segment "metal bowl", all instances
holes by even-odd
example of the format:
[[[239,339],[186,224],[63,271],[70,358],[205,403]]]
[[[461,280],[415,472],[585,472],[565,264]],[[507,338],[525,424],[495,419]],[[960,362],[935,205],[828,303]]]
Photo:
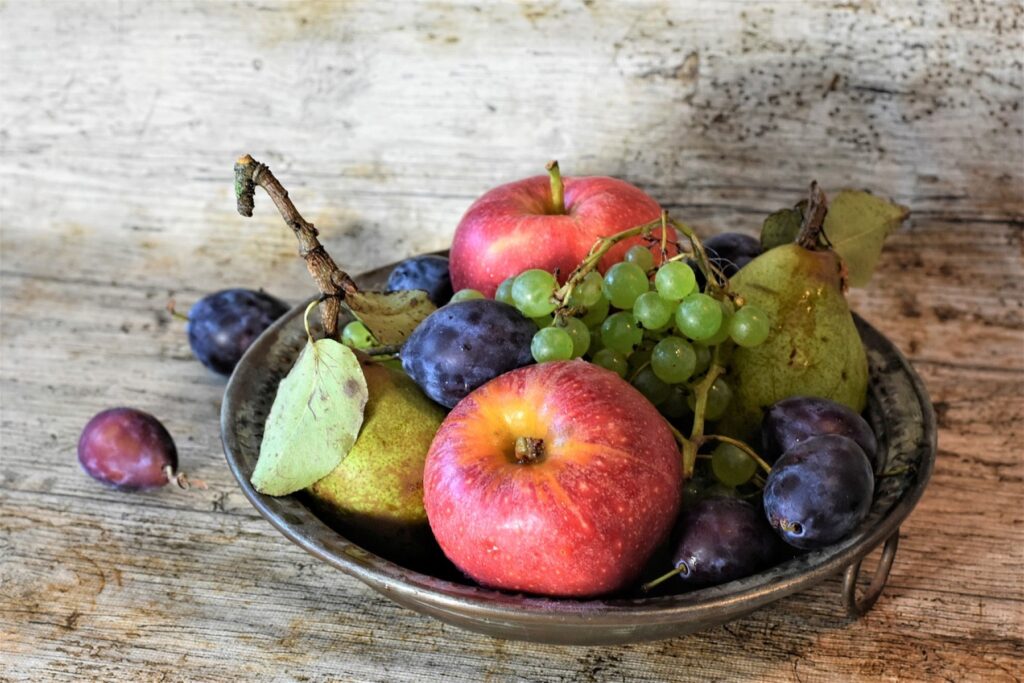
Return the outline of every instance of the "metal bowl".
[[[838,544],[791,559],[757,575],[702,590],[652,596],[637,594],[590,600],[540,598],[488,589],[450,578],[451,574],[430,575],[399,565],[356,545],[321,520],[298,495],[276,498],[256,493],[249,480],[257,459],[264,424],[280,380],[287,374],[305,340],[301,304],[275,323],[248,350],[229,381],[222,406],[221,431],[227,461],[242,490],[255,508],[289,540],[401,605],[459,627],[502,638],[564,644],[613,644],[669,638],[725,623],[845,571],[842,600],[852,617],[865,613],[880,595],[896,552],[900,526],[920,498],[932,472],[936,450],[935,414],[921,381],[904,356],[884,336],[860,318],[855,318],[868,354],[871,379],[867,415],[879,439],[881,466],[889,475],[879,478],[870,514],[853,534]],[[862,559],[881,544],[886,544],[870,585],[861,597],[857,595],[857,579]],[[386,267],[357,278],[363,286],[380,287],[391,269]]]

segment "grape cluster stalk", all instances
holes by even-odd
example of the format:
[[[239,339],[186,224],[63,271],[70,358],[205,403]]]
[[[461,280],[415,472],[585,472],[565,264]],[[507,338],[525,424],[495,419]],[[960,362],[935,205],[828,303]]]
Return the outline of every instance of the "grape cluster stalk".
[[[758,346],[769,337],[771,325],[764,311],[746,304],[729,291],[727,278],[690,227],[663,214],[658,219],[598,240],[585,258],[560,287],[555,274],[538,269],[527,270],[500,283],[494,298],[514,306],[538,326],[530,347],[536,362],[583,358],[618,374],[642,393],[670,421],[680,443],[687,477],[695,471],[697,451],[704,443],[717,439],[729,447],[728,453],[743,457],[718,458],[719,483],[733,487],[753,479],[758,465],[768,468],[751,448],[739,442],[725,444],[724,437],[704,434],[705,423],[717,420],[727,412],[732,392],[725,375],[731,346]],[[596,269],[603,256],[620,241],[639,236],[646,242],[628,249],[625,260],[610,267],[603,276]],[[689,425],[690,437],[685,437],[678,427]],[[670,227],[685,238],[672,240]]]

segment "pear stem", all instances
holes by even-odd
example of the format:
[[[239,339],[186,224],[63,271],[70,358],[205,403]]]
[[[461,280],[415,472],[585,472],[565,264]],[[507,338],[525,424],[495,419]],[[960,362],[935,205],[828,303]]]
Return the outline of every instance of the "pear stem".
[[[552,209],[554,214],[563,215],[567,213],[564,198],[564,185],[557,160],[552,160],[546,164],[546,168],[549,174],[552,199]]]
[[[819,239],[822,235],[824,219],[827,213],[827,198],[816,181],[811,181],[808,204],[805,211],[800,231],[797,236],[796,243],[800,246],[811,251],[823,249]]]

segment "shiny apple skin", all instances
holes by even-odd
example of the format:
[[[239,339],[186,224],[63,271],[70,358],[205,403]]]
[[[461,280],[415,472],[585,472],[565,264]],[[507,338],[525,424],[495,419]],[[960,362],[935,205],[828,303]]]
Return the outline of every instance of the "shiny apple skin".
[[[448,558],[468,576],[484,586],[556,597],[593,597],[621,589],[636,579],[647,559],[669,533],[680,506],[682,482],[680,454],[666,421],[640,393],[612,372],[578,359],[523,367],[500,376],[471,393],[448,415],[433,441],[425,466],[425,507],[432,531]],[[516,436],[543,438],[545,455],[537,462],[518,464],[513,456]]]
[[[485,193],[467,211],[457,227],[450,253],[450,272],[454,290],[473,288],[492,298],[498,285],[505,279],[531,268],[539,268],[551,272],[557,271],[562,282],[585,257],[598,239],[659,218],[661,211],[659,204],[636,186],[615,178],[603,177],[563,178],[566,214],[553,214],[550,181],[547,176],[536,176],[497,187]],[[601,271],[622,260],[628,247],[644,242],[638,237],[620,242],[603,258],[599,267]]]

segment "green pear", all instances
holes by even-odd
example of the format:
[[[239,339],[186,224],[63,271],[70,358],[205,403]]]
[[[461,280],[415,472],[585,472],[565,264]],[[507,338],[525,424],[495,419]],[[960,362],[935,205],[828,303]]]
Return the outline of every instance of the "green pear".
[[[767,342],[752,348],[737,347],[732,355],[729,381],[735,390],[729,413],[720,423],[719,430],[749,441],[756,436],[765,409],[781,399],[796,395],[817,396],[837,401],[860,413],[865,406],[868,382],[867,356],[843,292],[843,263],[831,249],[811,249],[792,242],[764,252],[735,274],[730,281],[730,288],[747,302],[764,310],[773,324]]]
[[[354,542],[394,560],[415,564],[433,555],[436,546],[430,533],[423,501],[423,474],[425,459],[434,436],[446,414],[444,410],[425,396],[413,381],[404,373],[371,361],[365,361],[362,365],[369,392],[362,425],[356,441],[342,462],[332,471],[307,489],[314,508]]]

